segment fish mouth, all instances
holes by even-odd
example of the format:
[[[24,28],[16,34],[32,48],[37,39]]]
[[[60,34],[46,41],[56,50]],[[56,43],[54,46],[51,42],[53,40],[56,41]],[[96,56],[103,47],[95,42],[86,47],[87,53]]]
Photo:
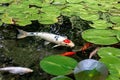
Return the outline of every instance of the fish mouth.
[[[74,43],[70,43],[69,46],[70,47],[72,48],[76,46],[75,45]]]
[[[28,72],[33,72],[33,70],[31,69],[29,70],[26,71]]]
[[[30,70],[30,72],[33,72],[33,70]]]

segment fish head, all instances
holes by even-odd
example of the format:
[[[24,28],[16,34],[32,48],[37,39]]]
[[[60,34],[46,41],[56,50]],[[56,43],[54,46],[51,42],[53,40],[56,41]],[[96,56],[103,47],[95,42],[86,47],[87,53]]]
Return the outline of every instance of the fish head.
[[[75,45],[72,41],[68,39],[64,39],[62,42],[62,44],[63,46],[74,47]]]

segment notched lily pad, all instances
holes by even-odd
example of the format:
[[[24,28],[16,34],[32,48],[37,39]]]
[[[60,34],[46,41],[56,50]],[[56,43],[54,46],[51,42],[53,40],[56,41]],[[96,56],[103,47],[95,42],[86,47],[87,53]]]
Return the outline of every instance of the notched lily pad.
[[[83,39],[84,39],[89,42],[96,44],[105,45],[109,45],[114,44],[119,42],[119,41],[116,36],[119,34],[116,30],[111,30],[97,29],[91,29],[84,31],[82,34]]]
[[[74,68],[77,64],[77,61],[72,58],[58,55],[53,55],[48,57],[47,57],[43,59],[40,63],[40,67],[46,72],[53,75],[66,75],[72,73],[72,72]]]
[[[95,20],[93,25],[92,23],[91,26],[97,29],[107,29],[107,28],[112,26],[112,24],[105,22],[107,21],[101,20]]]
[[[52,80],[72,80],[72,79],[66,76],[58,76],[51,79]]]

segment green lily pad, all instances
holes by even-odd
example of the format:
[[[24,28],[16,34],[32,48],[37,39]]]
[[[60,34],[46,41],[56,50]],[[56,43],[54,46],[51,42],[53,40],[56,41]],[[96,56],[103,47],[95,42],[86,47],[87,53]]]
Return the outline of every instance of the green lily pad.
[[[114,79],[110,79],[113,77],[115,80],[119,80],[120,72],[120,62],[119,64],[120,60],[120,49],[116,48],[108,47],[103,47],[104,48],[100,48],[98,51],[98,55],[101,57],[100,61],[106,64],[110,72],[110,76],[111,75],[108,79],[108,80],[112,80]]]
[[[83,0],[65,0],[69,3],[78,3],[82,1]]]
[[[80,61],[77,66],[76,66],[74,71],[75,79],[78,80],[105,80],[108,75],[108,70],[106,66],[102,63],[96,60],[92,59],[87,59]]]
[[[99,16],[98,14],[94,14],[90,13],[86,10],[82,10],[80,13],[80,16],[82,19],[90,21],[91,19],[91,21],[95,21],[98,20]]]
[[[51,79],[52,80],[72,80],[72,79],[66,76],[58,76]]]
[[[1,27],[2,23],[0,20],[0,25]]]
[[[118,34],[116,30],[111,30],[97,29],[91,29],[84,31],[82,34],[83,39],[84,39],[89,42],[96,44],[105,45],[109,45],[114,44],[119,42],[119,41],[116,36]]]
[[[120,23],[120,16],[112,16],[110,17],[112,22],[116,23]]]
[[[58,55],[53,55],[45,58],[41,61],[40,62],[40,67],[46,72],[53,75],[66,75],[72,73],[74,68],[77,64],[77,61],[72,58]]]
[[[40,23],[43,24],[53,24],[57,22],[58,21],[57,17],[60,15],[56,16],[58,15],[48,14],[41,14],[39,20]]]
[[[13,24],[12,17],[11,17],[6,14],[2,15],[2,22],[9,24]]]
[[[91,27],[93,27],[97,29],[105,29],[112,26],[113,25],[109,23],[104,20],[96,20],[92,22],[95,24],[91,24]]]
[[[0,3],[9,3],[13,1],[14,0],[1,0]]]
[[[63,4],[67,3],[66,2],[66,0],[54,0],[54,2],[52,4],[58,5]]]

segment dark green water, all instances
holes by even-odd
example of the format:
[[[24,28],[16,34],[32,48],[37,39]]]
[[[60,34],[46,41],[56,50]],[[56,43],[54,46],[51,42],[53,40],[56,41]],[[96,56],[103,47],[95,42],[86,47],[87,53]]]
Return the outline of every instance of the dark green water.
[[[39,39],[41,38],[35,37],[27,37],[23,39],[16,39],[16,34],[17,34],[15,30],[13,30],[1,29],[0,34],[0,67],[15,66],[27,67],[33,69],[34,71],[33,73],[29,73],[24,75],[16,75],[5,72],[0,72],[0,80],[50,80],[51,77],[54,77],[46,73],[40,68],[39,63],[43,58],[50,55],[59,54],[66,50],[67,49],[66,47],[57,49],[55,48],[50,48],[55,44],[51,44],[44,46],[44,40]]]

